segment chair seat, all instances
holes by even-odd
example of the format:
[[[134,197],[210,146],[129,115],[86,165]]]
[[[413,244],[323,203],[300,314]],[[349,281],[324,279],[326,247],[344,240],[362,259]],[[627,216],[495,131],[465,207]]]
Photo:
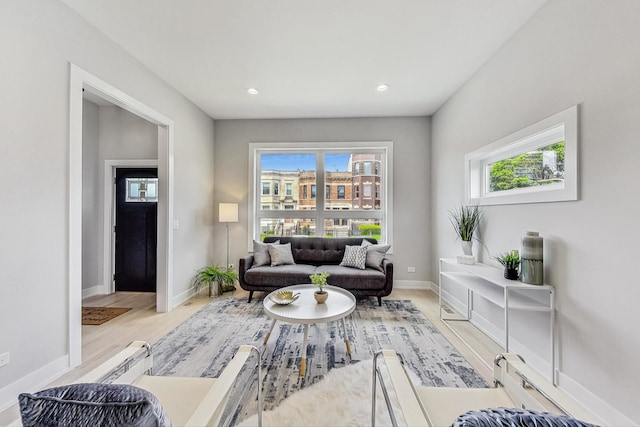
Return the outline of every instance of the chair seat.
[[[207,394],[214,386],[217,379],[213,378],[149,376],[145,375],[133,382],[134,385],[150,392],[155,395],[162,405],[174,426],[182,426],[187,424],[187,423]]]
[[[417,393],[422,403],[434,426],[449,426],[459,415],[471,410],[474,410],[497,407],[512,407],[514,404],[503,388],[463,388],[433,387],[416,387]]]

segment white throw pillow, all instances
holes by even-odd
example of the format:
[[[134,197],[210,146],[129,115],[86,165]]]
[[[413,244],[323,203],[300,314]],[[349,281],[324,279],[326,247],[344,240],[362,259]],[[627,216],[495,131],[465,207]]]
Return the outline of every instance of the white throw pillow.
[[[275,245],[268,244],[268,249],[271,260],[271,266],[284,265],[295,264],[292,254],[291,247],[291,243]]]
[[[254,240],[253,244],[253,248],[254,260],[252,266],[255,267],[266,265],[271,265],[271,260],[270,255],[268,251],[268,246],[272,245],[276,245],[280,243],[279,239],[273,243],[265,243],[259,242]]]
[[[361,269],[365,269],[366,260],[367,254],[367,248],[364,246],[352,246],[346,245],[344,255],[341,263],[339,264],[342,266],[351,267]]]
[[[382,268],[382,263],[387,253],[390,248],[390,245],[382,245],[374,244],[364,239],[361,243],[362,247],[366,247],[367,251],[366,261],[365,266],[371,268],[376,269],[385,272]]]

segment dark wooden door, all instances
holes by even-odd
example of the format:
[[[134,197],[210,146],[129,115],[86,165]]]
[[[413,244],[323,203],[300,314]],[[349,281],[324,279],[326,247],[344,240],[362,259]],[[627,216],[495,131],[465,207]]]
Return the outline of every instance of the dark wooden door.
[[[157,168],[117,168],[116,173],[115,267],[115,291],[156,292],[156,259],[157,237],[157,201],[150,201],[157,192],[157,183],[154,190],[151,183],[138,180],[135,178],[157,178]]]

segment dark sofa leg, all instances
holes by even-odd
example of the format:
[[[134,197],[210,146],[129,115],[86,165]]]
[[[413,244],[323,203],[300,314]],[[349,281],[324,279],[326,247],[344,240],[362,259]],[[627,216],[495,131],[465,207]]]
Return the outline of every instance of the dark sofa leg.
[[[254,291],[250,291],[248,301],[249,304],[251,302]]]
[[[379,306],[382,306],[382,300],[380,296],[377,297]]]

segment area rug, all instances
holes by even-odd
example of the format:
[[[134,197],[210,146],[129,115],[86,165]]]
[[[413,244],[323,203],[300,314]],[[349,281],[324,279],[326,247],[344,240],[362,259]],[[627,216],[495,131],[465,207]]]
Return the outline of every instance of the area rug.
[[[372,359],[376,351],[387,348],[396,350],[403,358],[407,367],[415,376],[418,385],[464,387],[486,387],[484,380],[409,300],[384,300],[381,308],[374,300],[359,301],[355,311],[346,318],[347,332],[351,343],[352,359],[347,356],[340,321],[310,325],[307,346],[307,373],[303,378],[299,376],[300,350],[303,339],[303,325],[278,322],[266,346],[262,343],[272,321],[263,313],[262,299],[247,303],[246,299],[226,298],[214,300],[153,345],[155,375],[218,377],[239,346],[243,344],[255,344],[262,352],[262,377],[260,382],[264,396],[265,410],[270,410],[278,406],[284,399],[324,378],[329,371]],[[255,404],[250,398],[241,403],[239,420],[256,412]]]
[[[82,325],[100,325],[132,309],[133,308],[105,307],[82,307]]]
[[[323,379],[285,399],[274,410],[264,411],[262,415],[264,427],[296,427],[300,426],[313,427],[339,426],[362,427],[371,426],[371,418],[372,360],[367,360],[342,368],[334,369],[327,373]],[[378,381],[378,387],[376,397],[376,426],[384,427],[393,425]],[[406,425],[395,396],[392,389],[388,389],[393,411],[399,425]],[[237,424],[241,427],[253,427],[257,425],[257,415],[253,415]],[[387,378],[385,383],[390,384],[383,362],[379,365],[383,371],[383,378]]]

